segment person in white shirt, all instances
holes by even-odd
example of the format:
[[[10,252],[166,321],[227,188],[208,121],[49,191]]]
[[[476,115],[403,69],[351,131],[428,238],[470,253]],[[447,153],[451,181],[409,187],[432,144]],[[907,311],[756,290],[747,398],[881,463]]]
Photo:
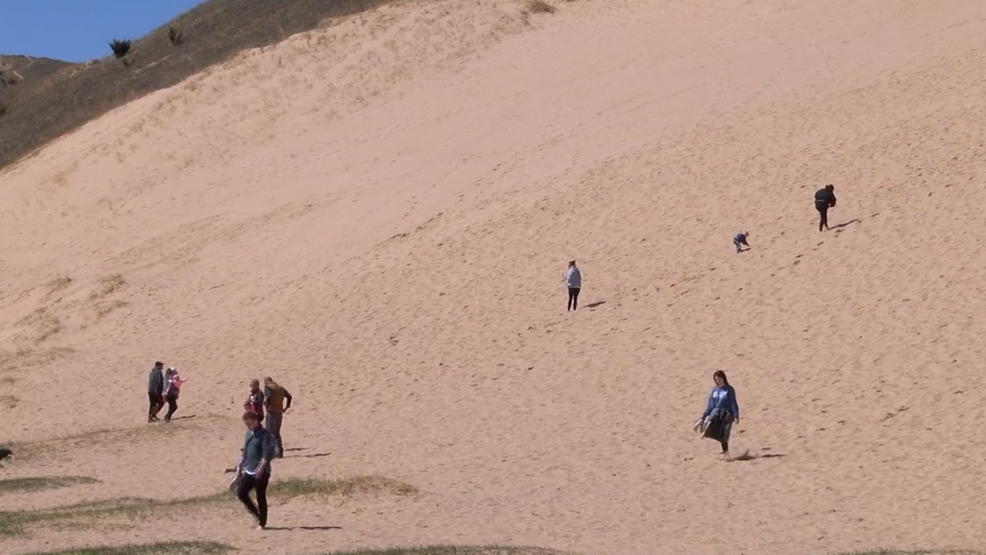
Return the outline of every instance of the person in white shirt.
[[[565,277],[569,295],[568,298],[568,311],[577,310],[578,298],[581,287],[581,273],[574,260],[569,262],[568,270]]]

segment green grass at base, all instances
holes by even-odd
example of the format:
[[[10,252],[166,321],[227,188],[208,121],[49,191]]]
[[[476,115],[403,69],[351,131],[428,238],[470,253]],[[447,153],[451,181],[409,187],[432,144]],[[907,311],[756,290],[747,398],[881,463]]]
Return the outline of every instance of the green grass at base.
[[[37,552],[29,555],[220,555],[234,550],[231,546],[214,542],[189,541],[191,542],[164,542],[149,544],[133,544],[117,546],[90,547],[55,551]]]
[[[80,476],[47,476],[45,477],[34,477],[7,479],[0,480],[0,493],[20,492],[29,491],[37,491],[67,487],[74,485],[87,484],[91,484],[99,482],[95,478]]]

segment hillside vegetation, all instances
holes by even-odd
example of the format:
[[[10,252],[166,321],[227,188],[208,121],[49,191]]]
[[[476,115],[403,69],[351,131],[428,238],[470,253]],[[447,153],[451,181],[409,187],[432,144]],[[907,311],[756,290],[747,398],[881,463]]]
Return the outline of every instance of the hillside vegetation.
[[[358,13],[382,4],[388,0],[253,0],[246,2],[235,0],[209,0],[134,41],[130,54],[124,59],[128,65],[115,58],[107,45],[107,57],[82,64],[69,64],[61,61],[19,56],[5,56],[1,59],[4,83],[0,90],[0,104],[7,108],[0,117],[0,168],[5,165],[113,109],[153,91],[174,85],[207,67],[220,62],[245,49],[265,46],[276,43],[290,35],[316,28],[328,18]],[[168,39],[169,26],[182,32],[182,42],[177,45]],[[14,75],[18,69],[23,78]]]

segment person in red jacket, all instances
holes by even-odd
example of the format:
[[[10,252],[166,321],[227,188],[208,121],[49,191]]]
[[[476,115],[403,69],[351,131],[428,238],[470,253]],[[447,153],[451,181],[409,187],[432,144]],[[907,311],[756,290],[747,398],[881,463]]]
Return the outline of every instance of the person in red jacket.
[[[250,381],[250,391],[247,399],[244,405],[245,410],[257,414],[262,423],[264,417],[265,395],[264,391],[260,389],[260,381],[255,379]]]

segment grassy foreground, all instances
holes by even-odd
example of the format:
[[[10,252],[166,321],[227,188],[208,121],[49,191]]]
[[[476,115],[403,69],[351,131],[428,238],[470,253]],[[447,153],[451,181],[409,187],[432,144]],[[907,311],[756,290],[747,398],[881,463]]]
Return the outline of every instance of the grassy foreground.
[[[204,555],[223,554],[234,550],[228,545],[212,542],[194,542],[165,542],[139,545],[135,544],[118,546],[93,547],[33,553],[29,555]]]
[[[86,519],[113,517],[126,517],[132,520],[147,518],[162,510],[181,511],[202,507],[237,503],[236,497],[230,492],[224,491],[215,494],[171,500],[160,500],[137,498],[125,498],[94,502],[90,502],[33,511],[0,511],[0,536],[12,536],[24,534],[26,526]],[[414,487],[396,480],[378,476],[358,476],[337,480],[328,480],[317,478],[290,478],[270,483],[269,496],[275,499],[287,499],[306,496],[349,496],[361,494],[384,493],[399,495],[410,495],[417,491]]]
[[[433,546],[411,547],[398,547],[379,550],[335,551],[324,555],[562,555],[562,552],[553,550],[533,547],[518,547],[491,545],[485,546],[438,545]]]
[[[957,550],[907,550],[885,549],[878,549],[876,550],[861,551],[837,554],[840,555],[982,555],[981,551]]]
[[[0,480],[0,494],[14,492],[37,491],[62,488],[74,485],[97,483],[99,481],[91,477],[75,476],[49,476],[47,477],[34,477],[7,479]]]

